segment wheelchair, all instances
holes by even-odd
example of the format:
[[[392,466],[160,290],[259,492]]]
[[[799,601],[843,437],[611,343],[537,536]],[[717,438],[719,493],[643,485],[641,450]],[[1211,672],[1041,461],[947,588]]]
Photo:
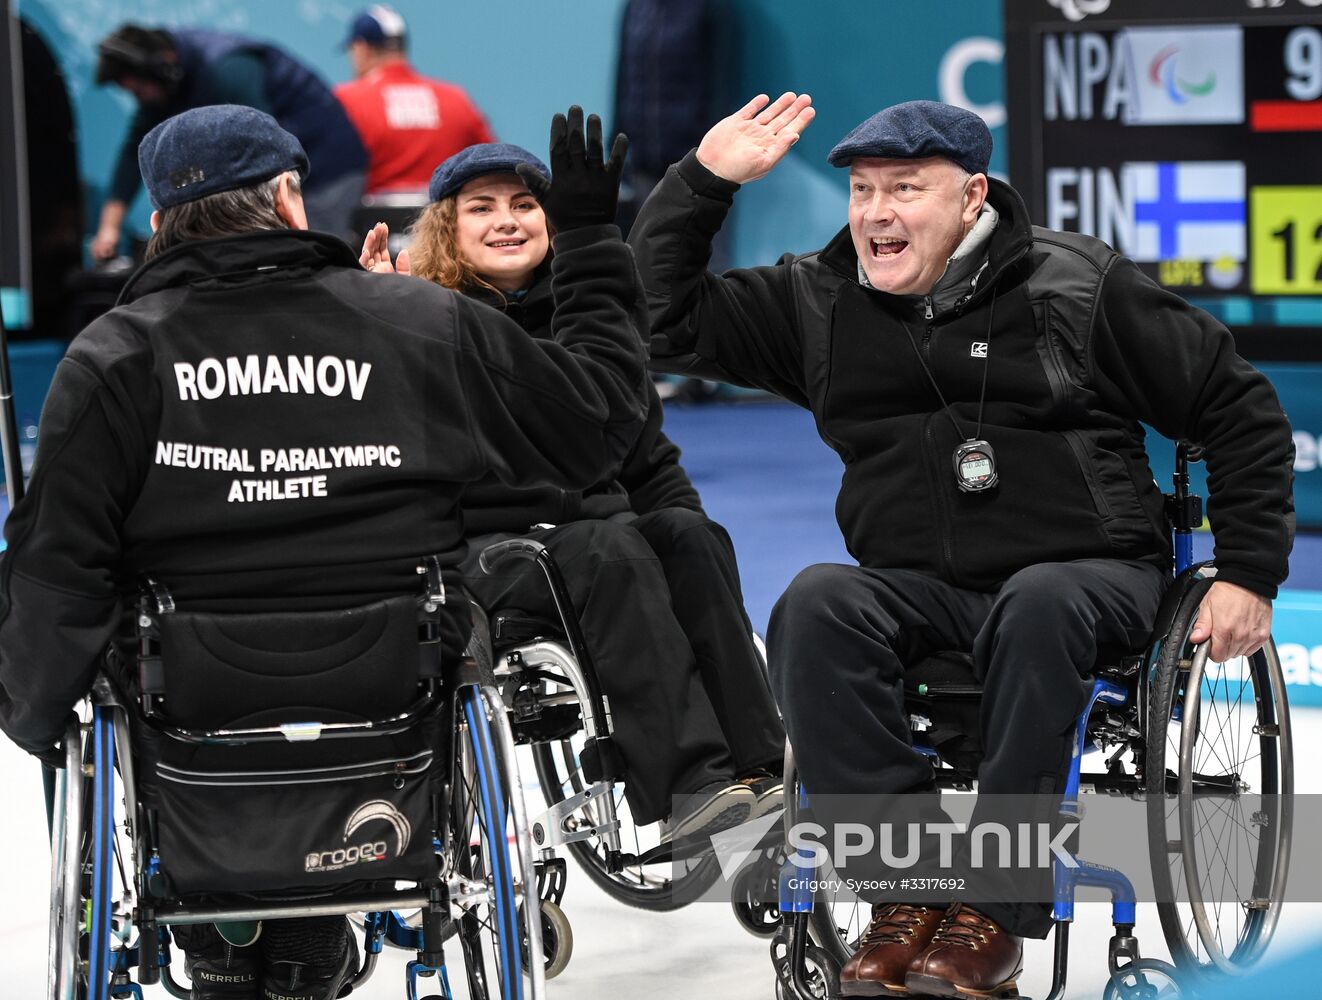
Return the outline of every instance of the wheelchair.
[[[441,660],[441,612],[446,593],[438,560],[429,557],[418,567],[423,593],[335,611],[207,613],[179,610],[165,587],[149,582],[135,612],[134,650],[112,655],[67,735],[54,809],[48,1000],[142,997],[143,986],[160,983],[175,998],[190,994],[171,972],[171,927],[211,923],[253,934],[257,920],[361,914],[362,958],[342,993],[368,980],[386,943],[417,953],[406,969],[406,996],[417,1000],[420,988],[451,996],[444,942],[457,938],[470,997],[536,1000],[544,994],[543,964],[526,960],[543,949],[533,855],[508,719],[491,677],[472,658]]]
[[[624,763],[613,739],[609,702],[600,685],[561,573],[551,553],[536,540],[517,538],[492,543],[481,553],[480,566],[489,573],[510,560],[528,561],[530,571],[542,573],[557,613],[550,620],[513,609],[485,611],[475,606],[471,654],[494,679],[516,743],[530,756],[547,809],[530,820],[542,910],[542,941],[546,976],[555,976],[567,965],[572,949],[572,931],[560,905],[565,891],[567,867],[562,851],[572,856],[586,876],[609,896],[632,907],[656,911],[676,910],[702,895],[720,879],[719,864],[706,843],[662,843],[657,825],[640,826],[633,821],[624,793]]]
[[[1293,777],[1291,729],[1283,674],[1273,641],[1251,656],[1227,663],[1211,662],[1207,644],[1189,641],[1202,598],[1215,579],[1215,565],[1192,562],[1192,530],[1202,523],[1201,497],[1189,493],[1189,445],[1179,444],[1176,453],[1175,490],[1165,498],[1175,541],[1176,572],[1145,646],[1098,659],[1090,702],[1076,724],[1074,752],[1060,809],[1062,818],[1079,817],[1081,789],[1144,801],[1147,845],[1159,921],[1172,962],[1142,957],[1134,934],[1137,893],[1124,873],[1070,854],[1076,866],[1053,866],[1053,974],[1049,1000],[1059,1000],[1065,993],[1076,889],[1093,886],[1109,892],[1114,933],[1109,942],[1106,1000],[1159,1000],[1193,995],[1221,977],[1242,973],[1262,956],[1274,933],[1283,903],[1293,835]],[[761,879],[778,864],[778,895],[763,909],[780,915],[771,948],[778,1000],[816,1000],[839,995],[838,975],[869,923],[871,910],[851,892],[820,888],[833,882],[782,849],[762,858]],[[969,657],[946,653],[924,660],[906,672],[905,693],[915,748],[931,759],[940,790],[972,791],[981,750],[976,732],[979,689]],[[791,749],[786,750],[787,830],[811,803],[797,779]],[[1105,756],[1102,767],[1084,772],[1081,760],[1094,751]],[[793,887],[817,883],[812,891]]]

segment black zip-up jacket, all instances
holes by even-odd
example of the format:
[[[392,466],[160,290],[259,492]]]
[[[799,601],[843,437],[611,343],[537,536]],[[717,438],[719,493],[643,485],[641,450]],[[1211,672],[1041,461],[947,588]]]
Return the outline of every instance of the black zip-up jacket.
[[[865,288],[847,227],[819,252],[783,257],[776,266],[708,273],[710,246],[739,186],[712,175],[690,154],[666,173],[629,234],[650,301],[652,367],[764,388],[812,411],[820,434],[846,465],[835,510],[850,552],[864,567],[917,569],[967,589],[990,590],[1029,564],[1090,558],[1167,560],[1170,544],[1144,446],[1143,420],[1168,437],[1195,441],[1205,447],[1218,576],[1271,598],[1285,577],[1292,534],[1291,431],[1268,380],[1236,354],[1231,336],[1219,322],[1143,276],[1134,264],[1093,238],[1030,227],[1022,200],[1008,185],[991,180],[989,201],[1001,218],[989,241],[988,266],[971,293],[944,304]],[[959,492],[953,468],[953,451],[977,428],[984,371],[987,391],[980,435],[995,449],[1000,485],[984,495]],[[918,361],[919,351],[954,413],[957,431]]]
[[[517,486],[549,482],[577,489],[595,482],[628,451],[642,423],[644,305],[630,254],[613,225],[560,233],[552,274],[555,342],[534,340],[501,313],[428,282],[366,273],[345,243],[321,234],[285,230],[189,243],[151,260],[130,279],[117,306],[76,337],[58,369],[45,405],[30,490],[5,525],[9,546],[0,565],[0,727],[22,746],[39,751],[52,747],[72,706],[87,689],[139,573],[165,582],[181,607],[214,611],[345,607],[417,589],[416,560],[434,552],[455,572],[465,549],[458,503],[462,487],[491,473]]]
[[[646,386],[648,408],[645,426],[623,462],[601,481],[582,491],[549,486],[516,489],[491,474],[465,490],[462,500],[466,535],[475,536],[499,532],[521,532],[538,523],[563,524],[582,519],[601,519],[631,511],[638,514],[669,507],[680,507],[702,512],[699,495],[679,462],[680,450],[662,431],[663,406],[650,379]],[[469,293],[471,297],[501,309],[534,338],[551,339],[554,308],[549,261],[542,265],[525,295],[507,300],[478,286]]]

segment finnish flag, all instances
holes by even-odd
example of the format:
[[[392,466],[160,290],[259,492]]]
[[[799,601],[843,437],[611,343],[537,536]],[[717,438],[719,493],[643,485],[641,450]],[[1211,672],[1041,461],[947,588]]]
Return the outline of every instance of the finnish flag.
[[[1207,261],[1229,258],[1240,262],[1246,258],[1246,176],[1244,164],[1238,161],[1216,161],[1208,162],[1176,162],[1126,163],[1123,168],[1123,185],[1132,206],[1133,239],[1126,242],[1129,255],[1136,261],[1190,260]]]

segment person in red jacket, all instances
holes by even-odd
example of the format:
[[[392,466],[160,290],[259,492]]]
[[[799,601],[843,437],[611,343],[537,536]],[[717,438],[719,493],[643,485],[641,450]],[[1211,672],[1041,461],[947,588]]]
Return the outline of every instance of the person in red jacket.
[[[368,194],[405,191],[425,192],[436,164],[472,144],[492,142],[495,138],[485,118],[460,86],[420,75],[407,58],[407,28],[403,18],[389,6],[375,5],[355,16],[344,44],[356,78],[333,88],[369,153]]]

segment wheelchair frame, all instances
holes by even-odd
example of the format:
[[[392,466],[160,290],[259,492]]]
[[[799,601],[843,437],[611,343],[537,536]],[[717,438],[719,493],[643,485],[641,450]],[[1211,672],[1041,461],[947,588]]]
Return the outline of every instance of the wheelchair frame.
[[[533,852],[506,713],[489,672],[472,659],[443,665],[440,679],[426,680],[424,697],[403,714],[389,719],[354,723],[309,722],[241,730],[190,731],[153,719],[150,693],[138,724],[152,725],[171,739],[202,745],[242,745],[256,742],[333,740],[391,735],[437,715],[453,721],[444,733],[442,791],[432,799],[436,872],[410,889],[333,891],[281,898],[244,896],[212,905],[191,904],[159,893],[161,864],[151,822],[139,798],[130,743],[130,710],[104,675],[93,685],[88,722],[70,725],[65,738],[66,766],[58,775],[52,827],[52,891],[48,1000],[95,1000],[142,996],[141,986],[161,982],[173,997],[187,998],[190,992],[171,977],[168,925],[364,913],[364,959],[345,984],[357,987],[372,974],[385,941],[418,953],[406,968],[407,997],[417,1000],[420,980],[435,976],[443,997],[451,996],[442,941],[458,932],[471,996],[504,1000],[540,1000],[544,992],[543,965],[523,958],[542,951],[539,897],[532,887]],[[445,600],[438,564],[433,558],[419,568],[428,586],[418,606],[426,614]],[[116,773],[126,807],[122,838],[115,821]],[[415,927],[399,915],[402,910],[419,910],[421,918]],[[426,630],[426,615],[421,642],[436,642],[440,634]],[[168,598],[155,604],[159,614],[173,611]],[[151,614],[141,612],[140,629],[151,629]],[[511,858],[506,832],[513,832],[515,858]],[[126,839],[132,875],[123,867]]]
[[[1276,824],[1271,854],[1256,857],[1253,895],[1244,904],[1246,922],[1229,955],[1202,903],[1192,816],[1196,790],[1239,792],[1242,775],[1204,776],[1194,768],[1194,748],[1202,733],[1202,702],[1209,643],[1192,647],[1188,640],[1203,595],[1216,577],[1213,565],[1193,563],[1192,532],[1202,521],[1201,498],[1189,492],[1189,446],[1177,444],[1173,493],[1165,496],[1174,539],[1176,577],[1161,605],[1146,656],[1125,657],[1119,668],[1099,670],[1087,706],[1076,723],[1074,749],[1059,813],[1067,819],[1081,816],[1080,788],[1144,798],[1147,804],[1149,853],[1158,890],[1158,915],[1175,964],[1141,957],[1136,936],[1136,894],[1131,880],[1118,870],[1073,856],[1075,866],[1053,865],[1053,973],[1049,1000],[1061,1000],[1068,975],[1069,928],[1075,917],[1075,894],[1080,887],[1098,887],[1110,893],[1114,934],[1109,942],[1106,1000],[1178,997],[1216,973],[1241,972],[1261,956],[1275,931],[1288,871],[1292,836],[1293,752],[1284,679],[1273,641],[1247,659],[1255,676],[1253,693],[1258,715],[1253,733],[1263,745],[1275,741],[1275,756],[1264,753],[1264,794],[1274,795],[1275,814],[1266,817],[1266,825]],[[771,946],[778,1000],[816,1000],[839,995],[839,970],[853,949],[823,893],[794,887],[812,884],[815,871],[798,864],[786,847],[779,873],[779,922]],[[1178,855],[1198,939],[1192,948],[1173,893],[1170,856]],[[787,830],[808,801],[786,746]],[[1082,774],[1083,755],[1104,745],[1116,747],[1103,774]],[[1168,735],[1155,730],[1171,721],[1180,723],[1178,771],[1172,774],[1166,762]],[[969,775],[936,766],[938,788],[970,790]],[[1168,839],[1166,804],[1173,787],[1177,804],[1180,838]],[[1138,774],[1122,773],[1117,758],[1132,750]],[[915,740],[915,747],[938,765],[938,751]],[[1161,788],[1150,788],[1152,774],[1162,774]],[[1200,961],[1200,947],[1211,961]]]
[[[608,700],[602,690],[561,572],[549,550],[537,540],[515,538],[493,543],[484,549],[478,563],[488,574],[510,559],[529,561],[544,577],[559,619],[552,633],[537,635],[529,641],[499,642],[485,613],[475,625],[474,636],[485,637],[480,657],[491,663],[519,742],[529,744],[547,808],[532,820],[532,836],[538,850],[544,905],[551,902],[557,912],[564,889],[564,862],[555,852],[562,846],[575,856],[588,877],[612,897],[631,906],[653,910],[671,910],[689,903],[714,883],[720,872],[713,856],[705,856],[673,878],[654,877],[643,870],[650,866],[690,861],[684,845],[662,844],[644,850],[637,838],[626,846],[618,808],[625,767],[612,736],[613,727]],[[582,712],[583,745],[573,746],[573,733],[548,740],[538,738],[535,727],[546,709],[577,705]]]

